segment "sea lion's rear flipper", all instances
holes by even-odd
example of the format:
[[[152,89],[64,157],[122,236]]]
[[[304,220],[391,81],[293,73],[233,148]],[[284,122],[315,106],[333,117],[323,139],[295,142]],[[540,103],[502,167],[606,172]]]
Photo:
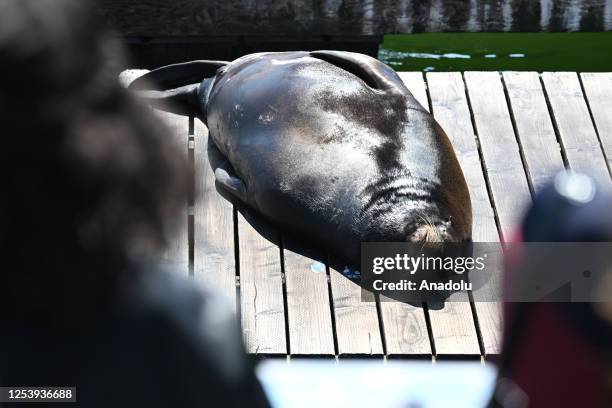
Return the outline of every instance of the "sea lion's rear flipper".
[[[204,79],[214,76],[218,69],[228,64],[230,62],[221,61],[197,60],[188,62],[169,65],[158,68],[151,71],[136,79],[129,85],[128,89],[136,91],[145,90],[166,90],[200,82]]]
[[[366,55],[356,53],[341,51],[324,51],[314,51],[310,53],[311,56],[325,61],[349,72],[360,78],[369,86],[375,89],[390,91],[398,91],[403,92],[406,88],[401,79],[394,70],[383,63],[373,58]]]
[[[247,192],[246,187],[243,181],[233,173],[233,171],[229,169],[229,166],[219,166],[215,171],[215,178],[218,183],[225,188],[225,189],[245,204],[247,200],[246,194]]]
[[[155,108],[179,114],[188,114],[199,111],[198,100],[198,91],[199,85],[203,80],[214,76],[218,69],[228,64],[228,62],[199,60],[161,67],[151,71],[134,80],[127,88],[137,93],[140,98],[145,100]]]

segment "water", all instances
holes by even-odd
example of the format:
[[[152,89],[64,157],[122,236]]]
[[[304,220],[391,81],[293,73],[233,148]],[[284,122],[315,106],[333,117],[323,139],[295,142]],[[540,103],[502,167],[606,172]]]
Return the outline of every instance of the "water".
[[[312,272],[317,273],[324,273],[326,269],[324,264],[320,262],[315,262],[311,264],[310,268]]]
[[[380,49],[379,58],[397,71],[463,71],[467,70],[572,71],[587,72],[612,71],[612,32],[600,32],[596,33],[438,33],[387,35]]]

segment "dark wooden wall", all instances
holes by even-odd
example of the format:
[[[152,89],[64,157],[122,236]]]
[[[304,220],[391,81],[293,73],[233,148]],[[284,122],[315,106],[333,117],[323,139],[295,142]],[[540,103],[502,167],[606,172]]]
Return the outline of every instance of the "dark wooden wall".
[[[107,24],[125,37],[136,58],[147,65],[158,64],[150,55],[159,56],[168,51],[168,60],[181,60],[187,57],[232,59],[249,52],[268,50],[314,49],[329,48],[357,51],[375,55],[384,33],[401,33],[451,31],[600,31],[612,29],[612,0],[293,0],[98,0],[97,11]]]
[[[327,36],[329,35],[270,35],[266,36],[258,35],[227,35],[225,36],[178,37],[157,37],[153,38],[131,37],[126,37],[125,41],[131,57],[130,66],[150,69],[162,65],[198,59],[233,60],[243,55],[265,51],[315,50],[330,49],[358,52],[377,57],[379,46],[383,40],[383,35]]]

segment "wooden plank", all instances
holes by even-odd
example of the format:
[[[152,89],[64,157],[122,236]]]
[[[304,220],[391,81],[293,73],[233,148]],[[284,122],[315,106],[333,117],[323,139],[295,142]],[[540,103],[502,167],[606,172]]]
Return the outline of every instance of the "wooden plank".
[[[503,239],[509,240],[518,227],[525,209],[531,198],[530,192],[517,141],[514,132],[500,76],[498,72],[466,72],[464,75],[484,162],[493,199],[493,203],[498,217]]]
[[[162,265],[186,277],[189,273],[189,250],[188,227],[188,206],[186,201],[182,208],[181,208],[176,220],[178,224],[170,226],[170,232],[167,246],[156,261]],[[177,115],[158,110],[154,110],[156,116],[160,118],[166,125],[174,141],[179,147],[184,154],[183,160],[187,161],[189,122],[189,118],[184,116]],[[127,87],[130,82],[149,71],[147,70],[127,70],[120,73],[119,80],[122,85]]]
[[[380,305],[383,322],[383,329],[387,355],[391,357],[396,356],[430,356],[433,354],[423,308],[389,299],[385,299],[381,298]]]
[[[469,189],[472,206],[473,222],[473,240],[479,242],[497,242],[499,238],[493,210],[486,187],[486,182],[481,165],[475,133],[473,128],[464,85],[461,73],[427,73],[427,80],[435,118],[449,136],[465,177]]]
[[[389,299],[382,298],[379,303],[387,355],[391,356],[398,355],[404,355],[425,356],[433,354],[427,326],[426,317],[423,308]],[[426,108],[428,106],[426,93],[421,73],[415,72],[403,72],[398,74],[420,103]]]
[[[287,299],[287,312],[291,355],[335,355],[335,350],[327,275],[325,269],[317,266],[318,262],[288,249],[286,240],[283,252]]]
[[[426,84],[424,80],[423,73],[419,72],[398,72],[398,74],[406,86],[415,98],[425,109],[429,111],[429,100],[427,94],[427,89]]]
[[[514,132],[500,75],[495,72],[465,72],[465,78],[474,121],[482,152],[483,160],[494,207],[497,214],[499,225],[499,235],[508,242],[518,228],[526,206],[531,202],[531,196],[517,141]],[[501,308],[499,303],[475,302],[485,353],[500,353]],[[474,296],[497,299],[501,297],[500,279],[501,269],[493,272],[494,278],[491,285],[482,291],[491,291],[488,293],[474,292]],[[474,241],[498,242],[491,237],[494,233],[493,225],[489,222],[488,232],[480,231]]]
[[[376,305],[375,301],[367,302],[362,300],[361,288],[355,283],[344,277],[340,272],[330,268],[330,281],[335,321],[335,326],[339,355],[383,355],[383,349]]]
[[[563,160],[559,144],[557,140],[544,95],[538,73],[534,72],[508,72],[503,73],[504,82],[507,92],[513,119],[531,184],[534,191],[539,191],[550,181],[552,177],[564,168]]]
[[[605,159],[585,101],[577,74],[573,72],[546,72],[542,74],[542,78],[562,145],[568,164],[571,169],[589,174],[599,181],[605,183],[610,183],[610,178]]]
[[[208,130],[198,119],[194,119],[194,159],[195,181],[194,234],[194,278],[218,290],[228,298],[233,307],[236,303],[236,286],[234,240],[233,206],[216,191],[214,172],[209,161]]]
[[[280,248],[260,235],[249,223],[242,214],[238,212],[238,228],[240,263],[240,294],[242,326],[246,352],[256,354],[287,354],[287,347],[285,333],[285,319],[282,280],[282,272]]]
[[[462,77],[460,73],[427,73],[427,79],[434,117],[447,133],[450,139],[468,185],[472,205],[473,223],[472,239],[476,242],[497,242],[499,237],[492,207],[486,187],[486,183],[481,164]],[[501,312],[498,303],[476,302],[474,305],[478,319],[478,325],[485,355],[499,353],[501,323],[500,318]],[[453,330],[462,340],[463,347],[472,354],[477,344],[476,332],[472,328],[475,323],[471,314],[469,318],[464,318],[461,326],[452,329],[452,312],[448,315],[435,316],[441,321],[437,325],[446,331]],[[464,298],[464,303],[454,305],[452,307],[470,309]],[[445,348],[452,349],[452,343],[446,343]],[[463,314],[469,313],[464,309]]]
[[[452,302],[447,302],[443,305],[429,305],[428,313],[436,356],[475,355],[480,354],[474,322],[467,295],[455,294]],[[429,103],[423,74],[418,72],[407,72],[399,74],[408,88],[423,107],[429,111]],[[422,349],[426,349],[425,345],[421,345]]]
[[[612,73],[582,73],[580,75],[589,106],[594,120],[599,139],[606,157],[609,171],[612,167]]]
[[[436,356],[440,357],[447,356],[474,356],[480,354],[475,323],[472,314],[467,294],[454,294],[451,301],[447,302],[443,305],[439,304],[429,304],[428,313]],[[414,72],[412,73],[400,73],[401,78],[415,97],[424,108],[429,110],[429,102],[426,87],[422,73]]]
[[[470,308],[468,295],[463,294],[455,294],[444,304],[429,304],[428,312],[436,355],[437,357],[452,356],[472,356],[480,354],[475,323]],[[400,73],[401,78],[418,101],[425,109],[430,110],[430,104],[426,89],[427,85],[424,81],[423,74],[418,72],[411,73]]]

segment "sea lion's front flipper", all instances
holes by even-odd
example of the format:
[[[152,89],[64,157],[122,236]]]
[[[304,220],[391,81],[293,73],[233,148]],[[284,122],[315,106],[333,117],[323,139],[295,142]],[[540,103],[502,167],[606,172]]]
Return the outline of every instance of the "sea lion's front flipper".
[[[233,171],[229,169],[229,166],[219,166],[215,171],[215,178],[217,182],[233,195],[246,204],[247,199],[246,194],[247,192],[246,187],[243,181],[233,173]]]
[[[310,53],[311,56],[325,61],[349,72],[355,75],[361,79],[369,86],[375,89],[390,91],[398,91],[403,92],[406,88],[401,79],[394,70],[383,63],[373,58],[366,55],[356,53],[341,51],[330,51],[325,50],[321,51],[314,51]]]
[[[135,91],[146,90],[166,90],[172,88],[176,88],[191,84],[199,83],[204,79],[214,76],[219,68],[220,68],[230,63],[223,61],[196,60],[188,62],[169,65],[155,69],[134,80],[128,88]]]

